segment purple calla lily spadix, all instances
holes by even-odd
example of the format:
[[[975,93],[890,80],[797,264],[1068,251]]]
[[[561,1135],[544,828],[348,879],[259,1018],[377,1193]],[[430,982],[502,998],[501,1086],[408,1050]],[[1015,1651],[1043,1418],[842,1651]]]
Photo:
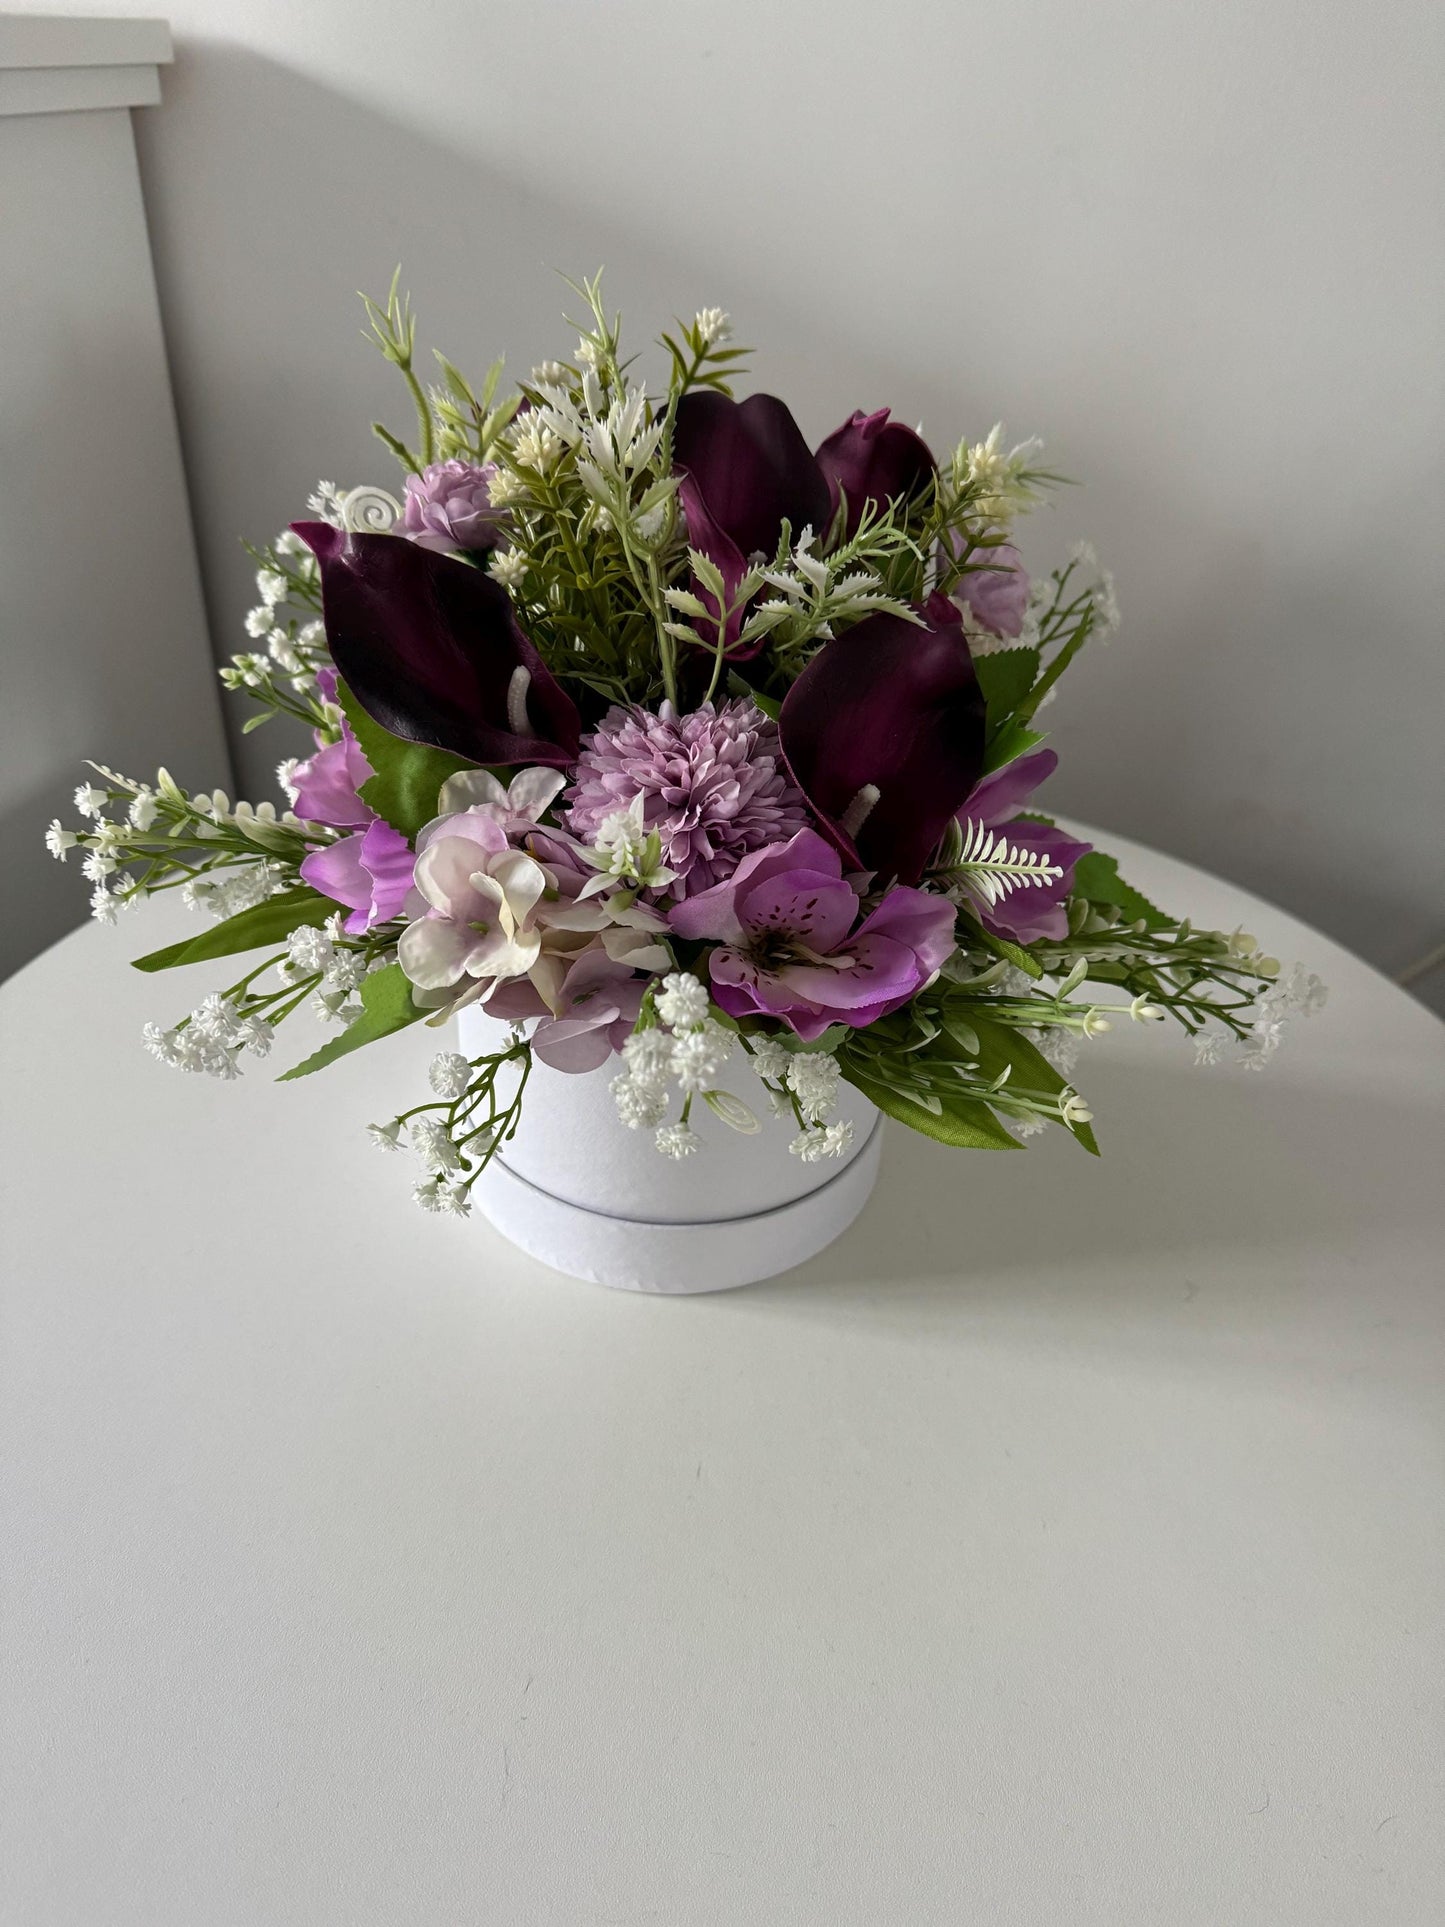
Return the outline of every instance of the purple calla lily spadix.
[[[952,1147],[1008,1150],[1053,1127],[1095,1152],[1091,1109],[1073,1082],[1078,1055],[1118,1022],[1178,1026],[1201,1061],[1267,1062],[1292,1015],[1322,1002],[1319,981],[1263,955],[1252,938],[1198,929],[1141,897],[1090,840],[1038,806],[1060,760],[1046,736],[1063,671],[1118,627],[1113,582],[1086,545],[1059,559],[1024,533],[1028,514],[1053,484],[1035,441],[1006,444],[1001,429],[932,445],[885,406],[855,406],[817,442],[777,395],[735,392],[746,362],[725,313],[711,308],[661,334],[667,379],[646,389],[593,280],[581,340],[507,392],[498,362],[475,391],[450,361],[430,394],[414,368],[416,321],[396,287],[366,317],[417,409],[412,439],[381,429],[399,474],[317,486],[304,514],[261,550],[245,650],[221,676],[289,737],[274,799],[253,803],[102,767],[75,793],[82,826],[46,833],[58,859],[79,848],[97,918],[109,922],[147,894],[174,888],[209,924],[138,963],[146,971],[232,956],[231,985],[144,1039],[163,1064],[233,1080],[294,1019],[327,1027],[285,1076],[302,1076],[417,1025],[459,1025],[429,1063],[430,1096],[369,1128],[380,1147],[410,1146],[423,1165],[415,1196],[430,1211],[466,1214],[476,1182],[515,1138],[530,1077],[608,1080],[605,1132],[643,1131],[672,1160],[777,1126],[796,1159],[849,1166],[880,1113]]]

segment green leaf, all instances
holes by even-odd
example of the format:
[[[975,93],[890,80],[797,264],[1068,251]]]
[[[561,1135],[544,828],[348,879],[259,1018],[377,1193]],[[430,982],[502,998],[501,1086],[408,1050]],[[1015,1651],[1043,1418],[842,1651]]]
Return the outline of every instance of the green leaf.
[[[476,765],[467,760],[431,746],[402,741],[381,727],[362,707],[344,683],[338,682],[338,698],[358,743],[375,774],[360,786],[361,798],[397,831],[410,838],[436,816],[439,792],[448,777]]]
[[[152,973],[192,963],[207,961],[282,940],[299,927],[321,925],[342,906],[304,886],[271,897],[257,905],[207,929],[199,935],[133,960],[133,968]]]
[[[992,727],[1000,724],[1013,712],[1030,692],[1038,672],[1040,651],[1035,647],[1006,649],[974,658],[976,673],[986,701],[988,721]]]
[[[290,1081],[320,1070],[353,1051],[398,1031],[427,1016],[428,1012],[415,1006],[412,1000],[412,987],[396,962],[368,975],[361,986],[362,1014],[342,1032],[309,1057],[283,1074],[277,1081]]]
[[[1025,1089],[1056,1095],[1071,1086],[1032,1043],[1013,1027],[979,1016],[971,1009],[969,1018],[979,1038],[978,1060],[982,1074],[991,1081],[1007,1068],[1011,1074],[1010,1081]],[[1099,1155],[1098,1146],[1091,1128],[1087,1123],[1067,1127],[1081,1144],[1094,1155]]]
[[[816,1039],[789,1045],[796,1055],[834,1053],[848,1033],[847,1026],[840,1024],[829,1025]]]
[[[922,1134],[955,1148],[996,1149],[1024,1148],[1006,1130],[986,1104],[972,1099],[949,1097],[942,1102],[938,1116],[888,1086],[877,1083],[850,1064],[843,1065],[843,1076],[881,1111]]]
[[[769,719],[777,721],[781,709],[781,700],[763,694],[751,687],[737,671],[729,670],[728,687],[732,695],[751,700]]]
[[[1033,730],[1017,717],[1010,717],[990,739],[985,753],[984,774],[992,773],[1014,761],[1044,740],[1044,733]]]
[[[967,1056],[976,1057],[980,1056],[981,1046],[979,1034],[972,1025],[950,1011],[942,1016],[942,1028]]]
[[[1172,920],[1119,876],[1117,860],[1095,849],[1079,860],[1075,868],[1073,893],[1090,901],[1118,907],[1130,922],[1143,921],[1148,929],[1170,928]]]
[[[970,945],[983,947],[1012,964],[1031,978],[1038,979],[1044,975],[1042,966],[1027,949],[988,930],[971,914],[961,911],[959,921],[965,927]]]

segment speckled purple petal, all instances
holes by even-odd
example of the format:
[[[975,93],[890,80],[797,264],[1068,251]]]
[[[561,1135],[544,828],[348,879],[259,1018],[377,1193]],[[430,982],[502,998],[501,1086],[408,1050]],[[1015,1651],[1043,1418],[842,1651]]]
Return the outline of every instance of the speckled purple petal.
[[[840,947],[857,918],[858,897],[847,883],[814,871],[789,870],[750,885],[738,896],[738,920],[751,940],[775,930],[823,955]]]

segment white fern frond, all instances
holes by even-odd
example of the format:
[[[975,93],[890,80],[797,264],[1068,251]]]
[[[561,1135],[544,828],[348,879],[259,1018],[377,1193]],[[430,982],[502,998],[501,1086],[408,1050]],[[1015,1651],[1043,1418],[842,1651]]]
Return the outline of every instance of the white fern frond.
[[[964,827],[961,850],[949,865],[950,894],[960,890],[973,897],[984,909],[992,909],[1015,889],[1051,884],[1063,878],[1063,868],[1040,852],[1011,844],[1005,833],[970,819]]]

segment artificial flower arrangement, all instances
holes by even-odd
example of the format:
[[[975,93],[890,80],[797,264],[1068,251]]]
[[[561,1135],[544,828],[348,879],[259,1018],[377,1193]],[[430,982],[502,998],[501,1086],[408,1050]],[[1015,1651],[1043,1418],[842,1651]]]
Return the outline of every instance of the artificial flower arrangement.
[[[222,680],[261,705],[246,727],[287,714],[314,731],[315,753],[278,770],[289,808],[133,780],[101,766],[75,797],[86,827],[47,833],[57,857],[79,846],[99,919],[168,889],[219,920],[198,936],[137,960],[142,971],[257,952],[242,975],[171,1027],[146,1026],[145,1044],[163,1063],[228,1079],[304,1004],[340,1030],[283,1076],[298,1078],[420,1021],[438,1025],[473,1003],[506,1024],[486,1055],[444,1051],[430,1065],[431,1098],[369,1129],[387,1147],[407,1139],[425,1167],[416,1195],[428,1209],[466,1213],[474,1182],[516,1128],[533,1062],[578,1074],[613,1064],[617,1118],[675,1159],[696,1151],[698,1106],[750,1134],[773,1112],[801,1160],[843,1157],[851,1126],[833,1119],[842,1080],[901,1123],[952,1146],[1007,1149],[1053,1123],[1095,1151],[1090,1110],[1070,1079],[1080,1045],[1118,1018],[1176,1021],[1208,1062],[1234,1043],[1253,1066],[1273,1054],[1286,1011],[1320,1002],[1319,982],[1260,954],[1252,937],[1197,930],[1145,901],[1106,857],[1038,812],[1033,799],[1057,762],[1038,725],[1066,667],[1118,622],[1112,586],[1088,550],[1031,581],[1013,539],[1015,523],[1059,478],[1041,468],[1037,443],[963,442],[942,457],[886,411],[854,414],[812,451],[782,400],[731,394],[744,354],[716,309],[661,337],[669,374],[659,395],[636,383],[595,281],[577,288],[589,311],[571,360],[545,362],[504,398],[498,363],[478,390],[445,358],[429,393],[415,368],[415,320],[396,288],[367,317],[417,407],[417,445],[376,428],[405,470],[402,495],[321,484],[302,519],[263,551],[248,632],[264,649],[234,657]]]

